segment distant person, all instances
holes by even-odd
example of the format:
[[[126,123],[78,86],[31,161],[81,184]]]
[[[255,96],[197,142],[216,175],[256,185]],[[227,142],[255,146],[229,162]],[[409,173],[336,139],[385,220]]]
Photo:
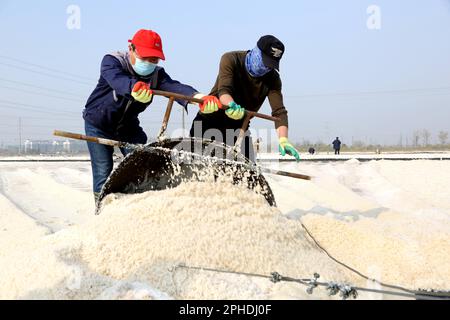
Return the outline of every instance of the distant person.
[[[340,140],[339,141],[339,137],[337,137],[336,140],[334,140],[332,144],[333,144],[333,147],[335,151],[335,155],[340,155],[341,145],[342,144]]]
[[[308,151],[310,155],[314,155],[316,152],[315,148],[311,147],[310,147]]]
[[[260,138],[258,138],[255,143],[255,148],[256,154],[259,154],[260,152],[262,139]]]

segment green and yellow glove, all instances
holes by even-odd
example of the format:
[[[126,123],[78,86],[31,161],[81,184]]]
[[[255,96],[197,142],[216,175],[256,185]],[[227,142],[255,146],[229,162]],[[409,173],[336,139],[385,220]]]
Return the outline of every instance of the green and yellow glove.
[[[282,156],[286,156],[286,154],[290,155],[296,158],[297,161],[300,161],[300,157],[299,153],[296,149],[288,140],[288,138],[284,137],[283,137],[279,139],[280,146],[279,147],[280,152]]]
[[[229,105],[229,107],[225,112],[228,117],[234,120],[240,120],[244,118],[245,114],[245,109],[240,106],[233,101]]]
[[[131,94],[135,101],[145,104],[147,104],[151,102],[153,96],[153,92],[150,88],[149,85],[143,82],[137,82],[133,88],[133,89]]]

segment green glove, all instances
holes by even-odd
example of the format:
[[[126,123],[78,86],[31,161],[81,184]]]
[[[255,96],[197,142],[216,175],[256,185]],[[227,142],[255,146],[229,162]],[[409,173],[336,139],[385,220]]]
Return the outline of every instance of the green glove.
[[[280,144],[279,149],[282,156],[286,156],[286,154],[290,155],[296,158],[297,161],[300,161],[300,156],[298,152],[295,148],[288,140],[286,137],[284,137],[279,139]]]
[[[240,120],[244,118],[245,114],[245,109],[240,106],[233,101],[229,105],[229,107],[225,112],[228,117],[234,120]]]

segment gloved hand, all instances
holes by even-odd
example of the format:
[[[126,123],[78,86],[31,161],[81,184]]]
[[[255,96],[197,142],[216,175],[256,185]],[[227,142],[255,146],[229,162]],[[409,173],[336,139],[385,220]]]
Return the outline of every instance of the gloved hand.
[[[288,140],[289,139],[285,137],[281,137],[279,141],[280,144],[279,149],[282,156],[286,156],[286,154],[290,155],[296,158],[297,161],[300,161],[300,156],[298,152],[295,148]]]
[[[217,97],[213,96],[205,96],[201,98],[204,102],[203,103],[199,105],[200,109],[201,114],[210,114],[218,111],[222,106],[221,102],[220,101]]]
[[[137,82],[133,88],[131,95],[137,101],[144,104],[150,103],[152,99],[153,95],[153,93],[148,84],[147,84],[143,82]]]
[[[225,112],[228,117],[234,120],[240,120],[244,118],[245,114],[245,109],[240,106],[233,101],[229,105],[229,107]]]

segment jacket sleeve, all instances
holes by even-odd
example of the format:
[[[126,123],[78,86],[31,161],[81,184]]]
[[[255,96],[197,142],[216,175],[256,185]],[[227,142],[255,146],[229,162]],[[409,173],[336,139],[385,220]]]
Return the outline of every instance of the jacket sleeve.
[[[131,99],[131,94],[133,86],[139,81],[137,79],[124,70],[120,62],[112,56],[108,55],[103,58],[101,66],[101,75],[109,85],[115,91],[117,95],[124,96]]]
[[[281,126],[288,126],[288,113],[284,105],[283,97],[282,92],[282,84],[281,80],[278,76],[273,82],[272,86],[270,88],[268,95],[269,102],[272,109],[272,116],[280,118],[280,120],[275,123],[277,130]]]
[[[229,94],[229,95],[233,96],[233,89],[234,85],[233,80],[233,58],[230,54],[226,54],[222,56],[220,63],[218,79],[218,93],[219,97],[225,94]]]
[[[174,80],[166,73],[164,69],[160,69],[158,77],[158,84],[157,86],[159,90],[176,93],[187,96],[191,97],[198,93],[198,91],[192,87],[188,85],[183,84],[178,81]],[[185,100],[176,100],[179,104],[186,108],[189,102]]]

